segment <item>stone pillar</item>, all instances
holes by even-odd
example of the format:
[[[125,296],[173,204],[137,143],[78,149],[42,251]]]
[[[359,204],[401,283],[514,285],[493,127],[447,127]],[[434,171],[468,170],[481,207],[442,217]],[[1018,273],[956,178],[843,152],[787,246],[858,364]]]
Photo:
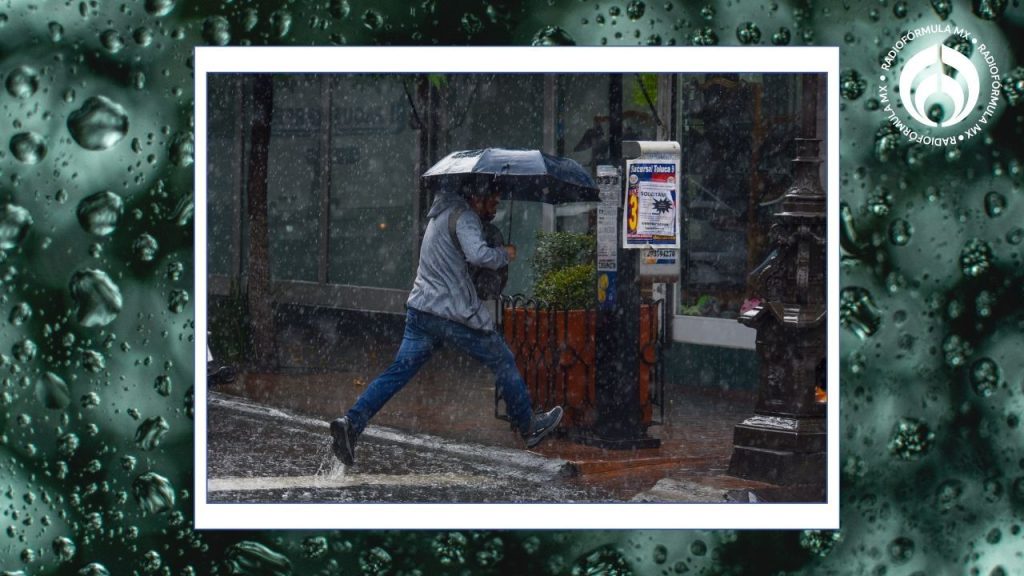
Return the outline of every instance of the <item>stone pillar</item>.
[[[825,486],[826,441],[825,404],[816,400],[815,389],[825,383],[826,341],[825,323],[826,217],[825,195],[819,183],[819,139],[798,139],[794,183],[784,195],[781,211],[776,215],[769,233],[772,251],[765,261],[750,274],[750,283],[760,303],[739,317],[740,322],[757,330],[756,350],[760,363],[757,404],[753,415],[735,427],[733,452],[729,468],[730,475],[782,485]]]

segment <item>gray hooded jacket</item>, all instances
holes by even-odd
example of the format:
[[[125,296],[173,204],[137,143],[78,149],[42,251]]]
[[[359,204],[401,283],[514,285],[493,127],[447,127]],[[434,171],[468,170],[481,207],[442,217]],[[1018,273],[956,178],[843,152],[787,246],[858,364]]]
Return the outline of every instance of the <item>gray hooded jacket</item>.
[[[455,194],[447,193],[436,197],[428,213],[429,220],[422,243],[416,278],[406,306],[463,324],[477,330],[494,331],[494,321],[490,313],[477,296],[467,266],[467,261],[474,266],[497,269],[510,263],[507,254],[504,249],[488,247],[484,239],[482,223],[479,217],[468,205],[465,199]],[[457,222],[456,233],[462,248],[461,254],[449,233],[448,224],[449,212],[459,205],[465,207]]]

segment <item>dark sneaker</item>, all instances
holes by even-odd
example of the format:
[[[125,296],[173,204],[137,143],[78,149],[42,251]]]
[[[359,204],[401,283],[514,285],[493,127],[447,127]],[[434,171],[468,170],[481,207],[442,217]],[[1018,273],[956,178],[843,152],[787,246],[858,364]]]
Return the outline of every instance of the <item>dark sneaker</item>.
[[[332,448],[335,455],[345,466],[352,466],[354,463],[354,450],[356,439],[358,435],[353,430],[350,422],[347,417],[342,417],[334,420],[330,424],[330,429],[333,440]]]
[[[524,440],[528,449],[536,446],[552,431],[556,428],[562,419],[563,411],[560,406],[557,406],[546,412],[534,415],[531,424],[529,432],[522,434]]]

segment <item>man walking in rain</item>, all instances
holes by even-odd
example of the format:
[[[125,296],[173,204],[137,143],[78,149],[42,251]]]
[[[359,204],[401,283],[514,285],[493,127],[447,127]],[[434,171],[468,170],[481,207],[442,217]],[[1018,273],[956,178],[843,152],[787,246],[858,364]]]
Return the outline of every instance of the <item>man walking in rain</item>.
[[[494,219],[499,201],[499,191],[493,185],[482,189],[466,186],[457,193],[443,191],[436,197],[428,213],[429,222],[423,239],[416,278],[407,303],[406,323],[402,342],[394,362],[370,384],[344,416],[333,421],[330,426],[334,454],[346,466],[353,465],[356,440],[373,416],[410,381],[439,345],[448,344],[464,352],[485,365],[494,373],[511,421],[529,449],[535,447],[558,425],[562,417],[562,409],[558,405],[546,412],[533,414],[529,394],[515,363],[514,356],[502,338],[495,330],[494,320],[479,297],[470,276],[469,266],[497,270],[516,258],[515,246],[489,247],[484,240],[483,223]],[[457,218],[453,227],[448,223],[452,216]]]

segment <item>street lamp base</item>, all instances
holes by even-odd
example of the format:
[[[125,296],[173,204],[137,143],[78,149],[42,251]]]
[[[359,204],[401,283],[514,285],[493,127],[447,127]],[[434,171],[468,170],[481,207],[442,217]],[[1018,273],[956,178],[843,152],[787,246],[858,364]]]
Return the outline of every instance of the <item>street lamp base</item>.
[[[824,485],[826,465],[825,419],[755,415],[734,428],[734,447],[728,471],[728,475],[780,485]]]

